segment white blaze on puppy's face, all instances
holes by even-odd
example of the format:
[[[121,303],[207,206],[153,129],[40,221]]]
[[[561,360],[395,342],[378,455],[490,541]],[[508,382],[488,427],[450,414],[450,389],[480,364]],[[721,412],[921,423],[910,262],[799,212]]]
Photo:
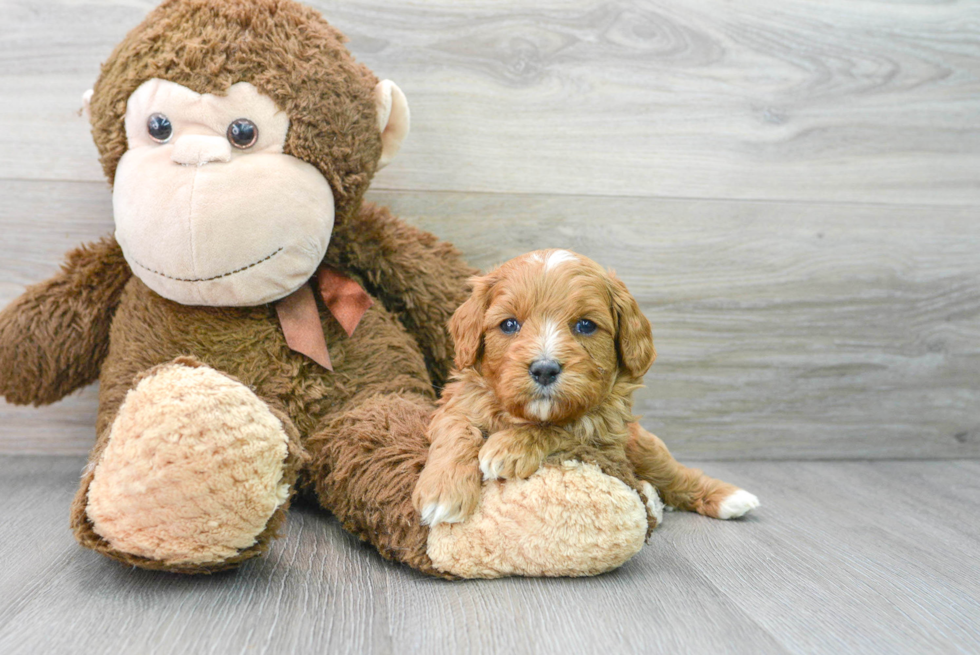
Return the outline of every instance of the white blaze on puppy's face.
[[[538,338],[538,347],[536,360],[559,360],[561,356],[560,350],[561,326],[556,320],[545,319]],[[538,390],[539,397],[526,404],[528,414],[542,421],[546,421],[550,418],[552,406],[550,395],[555,392],[561,383],[559,381],[552,387],[543,387]]]
[[[129,97],[125,121],[128,149],[119,162],[114,183],[113,197],[116,237],[134,274],[160,295],[187,305],[244,306],[263,304],[289,295],[312,276],[327,250],[334,222],[334,198],[328,183],[316,167],[284,152],[290,119],[250,83],[231,85],[226,96],[200,94],[172,82],[153,78],[143,84]],[[147,125],[152,115],[158,117],[153,135]],[[253,143],[246,138],[258,131]]]
[[[484,290],[486,307],[482,320],[483,354],[480,364],[481,372],[506,410],[522,419],[545,422],[561,422],[577,419],[607,395],[619,371],[617,355],[617,322],[611,302],[608,274],[594,262],[566,250],[543,250],[512,260],[486,278],[493,281]],[[531,370],[533,365],[551,361],[560,368],[549,383]],[[519,330],[504,332],[501,322],[515,319],[520,325]],[[586,332],[576,330],[581,320],[587,320],[592,327]]]
[[[549,251],[536,251],[526,255],[526,259],[531,262],[544,264],[544,272],[552,270],[564,262],[577,261],[578,259],[577,255],[569,251],[560,249]]]
[[[559,351],[561,332],[561,327],[557,321],[550,319],[545,319],[543,328],[539,337],[539,344],[538,359],[557,359]]]
[[[554,250],[548,254],[544,262],[546,271],[553,270],[563,263],[577,261],[576,255],[566,250]]]

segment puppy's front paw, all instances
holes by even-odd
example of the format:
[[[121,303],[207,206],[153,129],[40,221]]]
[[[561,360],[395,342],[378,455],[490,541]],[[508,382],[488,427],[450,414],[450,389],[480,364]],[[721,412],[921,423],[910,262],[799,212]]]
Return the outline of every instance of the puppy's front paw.
[[[479,457],[480,469],[485,480],[521,478],[527,478],[539,469],[544,457],[537,449],[521,444],[512,431],[506,430],[494,434],[489,437],[480,450]]]
[[[750,511],[759,507],[761,503],[755,495],[743,489],[739,489],[728,496],[719,504],[716,518],[721,519],[728,519],[741,517]]]
[[[420,513],[422,524],[432,526],[442,523],[455,523],[464,521],[475,511],[480,499],[481,489],[481,481],[478,469],[474,466],[465,467],[458,466],[451,470],[428,466],[422,472],[413,494],[413,504]]]

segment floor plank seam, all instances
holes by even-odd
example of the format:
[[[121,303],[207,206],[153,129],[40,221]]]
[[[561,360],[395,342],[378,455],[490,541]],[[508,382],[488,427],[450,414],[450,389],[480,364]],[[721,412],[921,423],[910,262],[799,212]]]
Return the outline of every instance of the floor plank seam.
[[[585,198],[690,202],[723,203],[784,204],[836,207],[903,208],[911,209],[920,208],[965,209],[980,208],[980,202],[940,202],[936,203],[864,201],[797,198],[773,198],[718,196],[652,195],[609,193],[572,193],[557,191],[528,192],[513,190],[478,190],[388,186],[375,184],[368,190],[368,200],[371,193],[406,194],[462,195],[475,196],[506,196],[532,198],[561,198],[566,199]],[[29,183],[106,184],[105,181],[84,178],[25,178],[0,176],[0,182]]]

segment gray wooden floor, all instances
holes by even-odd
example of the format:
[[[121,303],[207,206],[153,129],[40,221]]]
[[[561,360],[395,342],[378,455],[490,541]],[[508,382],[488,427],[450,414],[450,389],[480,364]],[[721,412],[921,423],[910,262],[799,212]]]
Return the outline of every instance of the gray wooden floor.
[[[741,521],[722,522],[671,512],[642,552],[617,572],[589,579],[448,582],[430,579],[383,560],[340,529],[332,517],[310,507],[292,512],[285,534],[268,556],[233,572],[207,577],[186,577],[129,569],[77,547],[67,528],[67,511],[84,460],[76,457],[6,456],[0,460],[0,557],[0,651],[7,655],[45,653],[515,653],[980,653],[980,461],[777,462],[704,463],[705,471],[745,486],[762,497],[763,508]]]

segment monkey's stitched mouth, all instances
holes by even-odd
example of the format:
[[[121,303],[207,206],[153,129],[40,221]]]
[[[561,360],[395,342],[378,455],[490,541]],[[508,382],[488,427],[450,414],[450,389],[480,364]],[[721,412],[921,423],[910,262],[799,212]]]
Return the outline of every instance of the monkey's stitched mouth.
[[[176,281],[187,282],[201,282],[210,281],[230,276],[245,271],[271,259],[284,250],[284,245],[265,257],[247,265],[231,271],[205,278],[183,278],[172,276],[162,272],[153,269],[136,260],[133,260],[135,264],[147,271],[159,276]]]

